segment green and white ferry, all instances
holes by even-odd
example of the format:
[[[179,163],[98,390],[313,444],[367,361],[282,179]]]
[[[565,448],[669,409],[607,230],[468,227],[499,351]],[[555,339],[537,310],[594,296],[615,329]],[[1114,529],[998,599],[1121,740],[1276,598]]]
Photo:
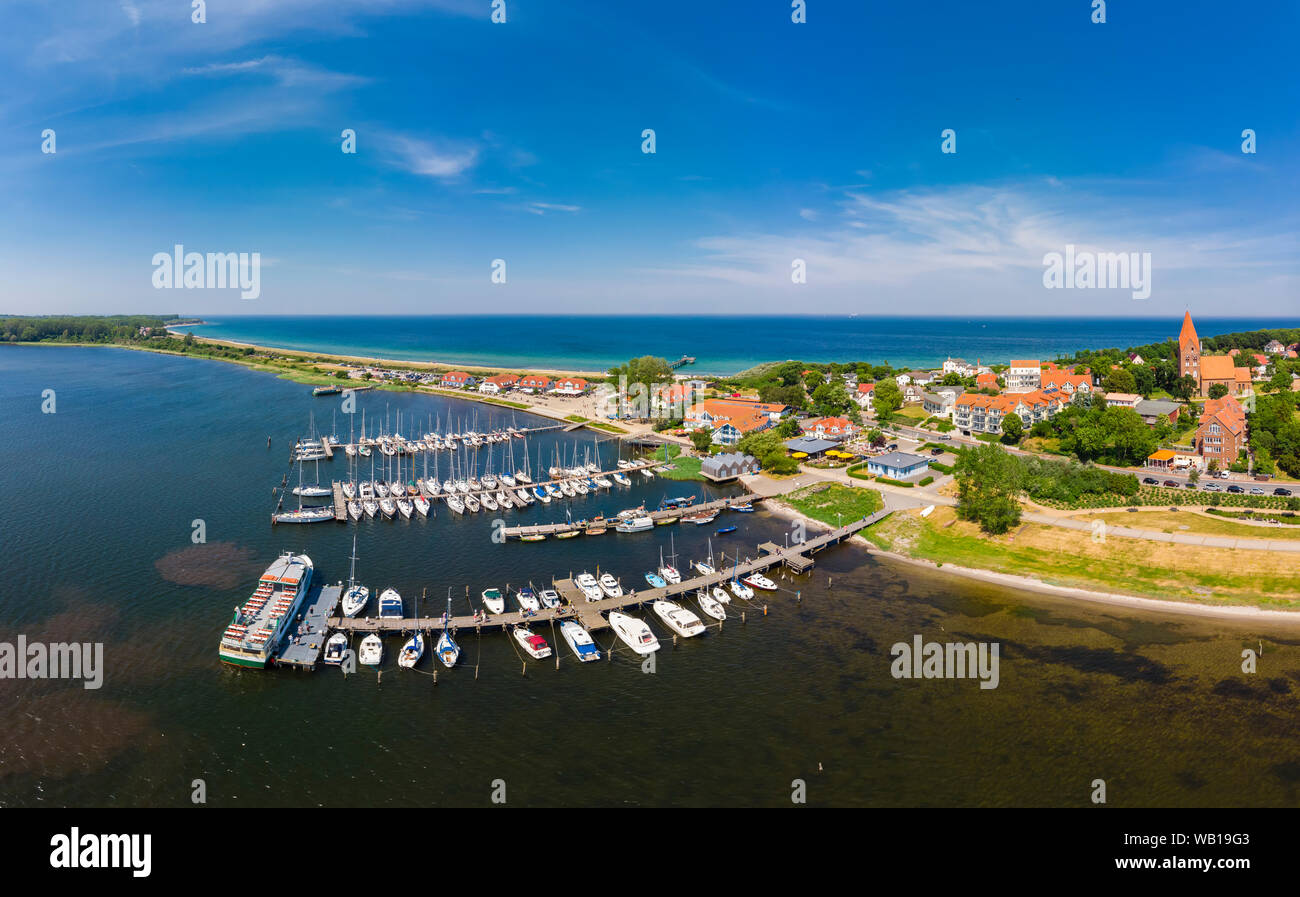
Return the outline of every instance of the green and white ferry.
[[[247,602],[236,610],[221,639],[218,655],[223,662],[246,667],[265,668],[272,654],[287,632],[310,587],[314,567],[310,557],[286,552],[267,568]]]

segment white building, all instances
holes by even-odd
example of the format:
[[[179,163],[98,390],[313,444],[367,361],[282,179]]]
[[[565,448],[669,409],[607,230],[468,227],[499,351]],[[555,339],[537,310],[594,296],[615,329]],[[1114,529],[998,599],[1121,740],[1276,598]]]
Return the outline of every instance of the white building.
[[[1011,360],[1008,370],[1003,375],[1006,385],[1005,392],[1010,393],[1023,393],[1032,392],[1041,388],[1041,365],[1039,360]]]

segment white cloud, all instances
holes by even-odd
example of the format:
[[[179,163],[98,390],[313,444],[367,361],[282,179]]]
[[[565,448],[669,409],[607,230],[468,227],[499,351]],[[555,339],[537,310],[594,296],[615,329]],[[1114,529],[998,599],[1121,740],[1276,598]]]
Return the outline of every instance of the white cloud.
[[[476,145],[446,141],[429,141],[406,137],[394,137],[389,140],[399,166],[413,173],[445,181],[458,180],[476,165],[479,157],[479,149]]]

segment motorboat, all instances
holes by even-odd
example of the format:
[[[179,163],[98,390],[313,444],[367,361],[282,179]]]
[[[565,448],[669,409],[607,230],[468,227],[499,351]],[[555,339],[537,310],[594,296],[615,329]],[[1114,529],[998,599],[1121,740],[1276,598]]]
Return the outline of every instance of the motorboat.
[[[589,602],[599,601],[604,597],[603,592],[593,575],[585,572],[575,578],[575,583],[583,593],[586,598]]]
[[[369,633],[360,643],[358,654],[358,663],[369,666],[378,666],[382,661],[384,652],[382,639],[375,633]]]
[[[404,618],[404,608],[401,596],[395,589],[387,588],[379,595],[379,618]]]
[[[530,630],[524,627],[517,627],[513,633],[516,640],[527,653],[535,659],[543,659],[552,655],[551,649],[543,637],[535,634]]]
[[[617,636],[635,652],[640,655],[645,655],[658,651],[660,644],[648,625],[640,619],[615,611],[609,614],[609,621]]]
[[[544,607],[553,609],[561,607],[561,599],[559,593],[553,589],[543,589],[538,592],[539,599]]]
[[[654,572],[645,572],[645,578],[651,587],[656,588],[664,588],[666,585],[666,581],[658,574]]]
[[[611,598],[622,597],[623,591],[617,580],[610,573],[605,573],[600,576],[599,581],[599,585],[603,593]]]
[[[485,606],[490,613],[500,614],[505,612],[505,601],[501,591],[495,588],[491,588],[484,590],[480,595]]]
[[[323,663],[331,665],[342,665],[348,650],[348,641],[346,633],[339,631],[330,636],[326,641],[323,659]]]
[[[751,587],[767,591],[775,591],[778,587],[774,581],[759,573],[753,573],[744,578],[743,582]]]
[[[624,533],[631,533],[649,530],[654,527],[654,522],[652,518],[647,516],[629,518],[621,521],[615,527],[616,531]]]
[[[534,612],[540,611],[541,607],[540,603],[534,590],[531,587],[525,586],[518,589],[516,593],[516,598],[521,610],[525,611]]]
[[[678,604],[667,600],[661,599],[653,602],[652,607],[655,612],[671,630],[683,637],[691,637],[699,635],[705,631],[705,627],[697,615]]]
[[[574,620],[564,620],[559,626],[561,635],[581,662],[597,661],[601,659],[601,653],[588,631],[581,624]]]

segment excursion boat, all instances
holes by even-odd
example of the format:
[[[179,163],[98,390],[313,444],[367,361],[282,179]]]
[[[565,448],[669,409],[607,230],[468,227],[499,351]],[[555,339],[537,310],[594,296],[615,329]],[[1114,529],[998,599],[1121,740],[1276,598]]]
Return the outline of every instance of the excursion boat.
[[[584,572],[575,579],[575,583],[583,593],[586,598],[589,602],[600,601],[603,597],[603,593],[594,576],[589,573]]]
[[[539,591],[539,599],[544,607],[553,609],[561,607],[561,599],[558,592],[552,589],[544,589]]]
[[[382,639],[375,633],[370,633],[361,641],[358,653],[358,663],[369,666],[377,666],[382,662],[384,653]]]
[[[775,591],[778,587],[774,581],[759,573],[754,573],[744,578],[743,582],[751,587],[767,591]]]
[[[726,611],[724,605],[712,596],[704,589],[700,589],[696,595],[697,600],[701,607],[704,613],[713,618],[721,621],[726,619]]]
[[[534,591],[531,587],[525,586],[518,589],[516,595],[517,602],[522,610],[535,612],[540,611],[541,607],[540,603]]]
[[[396,590],[389,588],[380,593],[378,604],[379,608],[378,617],[383,618],[404,618],[404,610],[402,598]]]
[[[617,636],[635,652],[640,655],[646,655],[657,651],[660,645],[650,628],[645,622],[637,618],[615,611],[609,614],[609,621]]]
[[[617,580],[610,573],[604,573],[599,579],[599,585],[603,593],[612,599],[623,596],[623,591]]]
[[[514,629],[514,637],[528,654],[535,659],[543,659],[552,655],[551,649],[543,637],[535,634],[530,630],[524,627]]]
[[[645,573],[645,578],[651,587],[656,588],[663,588],[666,586],[666,582],[659,574],[652,572]]]
[[[481,598],[488,611],[495,614],[500,614],[505,612],[505,600],[500,590],[495,588],[491,588],[484,590],[481,594]]]
[[[697,615],[678,604],[667,600],[662,599],[654,601],[652,607],[656,613],[670,629],[683,637],[691,637],[699,635],[705,631],[705,627]]]
[[[340,631],[330,636],[326,643],[322,662],[329,665],[342,665],[348,650],[347,634]]]
[[[399,655],[398,662],[400,667],[409,669],[414,668],[424,654],[424,636],[417,630],[404,645]]]
[[[652,518],[648,516],[634,517],[619,522],[615,528],[618,532],[629,533],[639,532],[649,530],[654,527],[654,522]]]
[[[560,633],[581,662],[597,661],[601,659],[601,653],[588,631],[581,624],[574,620],[565,620],[559,625]]]
[[[265,669],[272,654],[292,624],[298,609],[309,590],[314,566],[309,556],[285,552],[266,569],[249,599],[235,611],[220,640],[219,656],[223,663]]]

